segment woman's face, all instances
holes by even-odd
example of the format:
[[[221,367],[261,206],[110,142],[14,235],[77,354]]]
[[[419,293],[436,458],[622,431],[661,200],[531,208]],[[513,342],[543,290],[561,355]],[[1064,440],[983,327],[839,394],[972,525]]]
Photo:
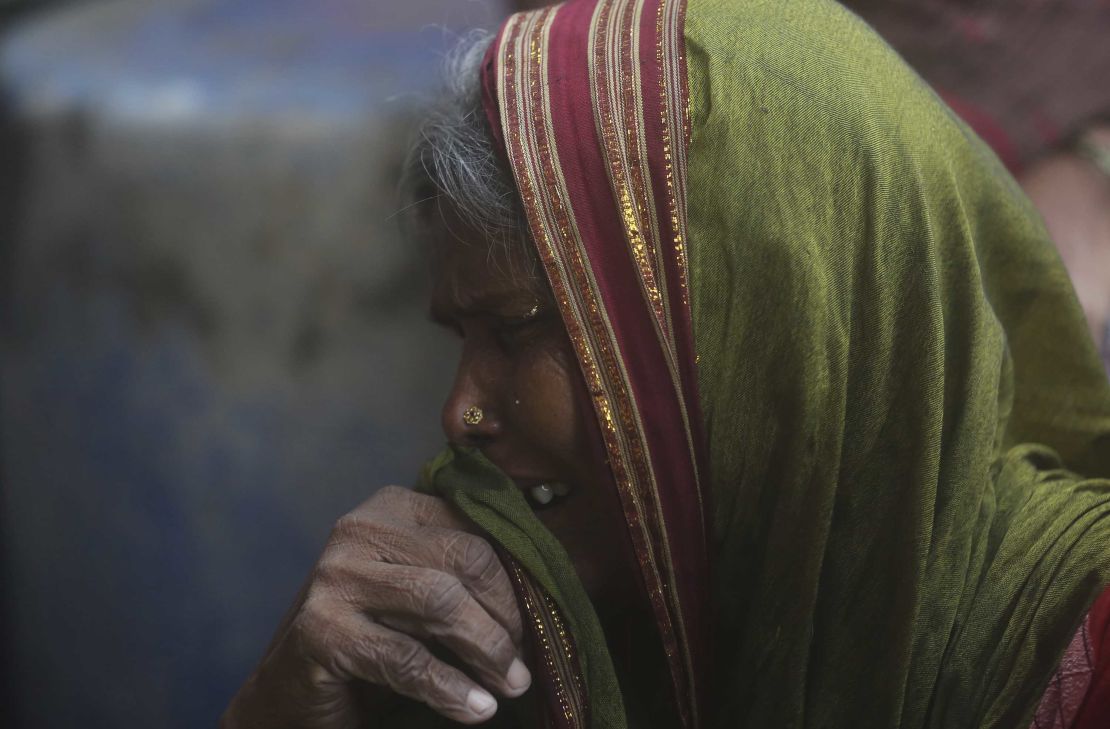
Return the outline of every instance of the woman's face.
[[[442,410],[442,426],[450,442],[476,447],[519,485],[540,519],[565,546],[583,583],[601,613],[627,610],[641,591],[622,512],[611,482],[601,437],[570,342],[541,272],[530,273],[512,255],[492,252],[478,236],[458,236],[445,230],[437,261],[431,309],[432,319],[458,334],[462,345],[455,381]],[[535,486],[544,484],[563,484],[569,492],[543,507],[529,494]],[[479,423],[467,424],[463,414],[470,407],[479,407],[484,415]]]

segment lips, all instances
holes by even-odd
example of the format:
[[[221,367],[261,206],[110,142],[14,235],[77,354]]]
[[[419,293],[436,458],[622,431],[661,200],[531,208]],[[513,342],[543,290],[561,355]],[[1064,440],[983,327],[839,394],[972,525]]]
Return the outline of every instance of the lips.
[[[527,477],[510,476],[511,479],[518,488],[526,491],[532,488],[546,483],[549,484],[557,480],[553,478]]]

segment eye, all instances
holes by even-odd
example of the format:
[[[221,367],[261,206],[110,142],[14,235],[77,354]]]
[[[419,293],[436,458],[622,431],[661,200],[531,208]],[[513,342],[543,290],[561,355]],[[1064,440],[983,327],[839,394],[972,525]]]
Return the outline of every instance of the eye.
[[[534,342],[543,332],[549,318],[541,314],[521,317],[511,317],[499,319],[494,327],[494,335],[499,346],[510,352],[518,350]]]

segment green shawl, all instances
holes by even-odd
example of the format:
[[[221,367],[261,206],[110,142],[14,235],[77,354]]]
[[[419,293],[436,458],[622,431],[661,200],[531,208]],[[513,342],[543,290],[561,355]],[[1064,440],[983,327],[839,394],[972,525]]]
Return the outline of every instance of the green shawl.
[[[710,612],[714,653],[702,727],[1026,727],[1058,659],[1093,599],[1110,581],[1110,392],[1067,277],[1034,211],[996,159],[865,24],[829,0],[689,0],[684,29],[689,98],[688,219],[689,286],[710,506],[707,536],[712,563]],[[473,453],[447,453],[427,470],[427,483],[459,506],[556,598],[577,642],[596,727],[625,727],[621,698],[596,617],[562,550],[496,468]]]

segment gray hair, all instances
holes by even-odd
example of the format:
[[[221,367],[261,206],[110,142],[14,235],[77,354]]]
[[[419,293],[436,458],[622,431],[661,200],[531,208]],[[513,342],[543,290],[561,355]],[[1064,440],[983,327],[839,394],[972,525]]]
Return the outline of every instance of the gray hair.
[[[511,175],[494,144],[482,101],[481,63],[494,36],[487,31],[477,30],[466,34],[448,54],[444,64],[444,90],[440,98],[424,114],[409,152],[402,181],[403,209],[409,210],[409,217],[425,225],[446,222],[445,208],[449,208],[457,219],[489,243],[491,254],[502,252],[535,270],[536,253],[529,241],[528,227]]]

